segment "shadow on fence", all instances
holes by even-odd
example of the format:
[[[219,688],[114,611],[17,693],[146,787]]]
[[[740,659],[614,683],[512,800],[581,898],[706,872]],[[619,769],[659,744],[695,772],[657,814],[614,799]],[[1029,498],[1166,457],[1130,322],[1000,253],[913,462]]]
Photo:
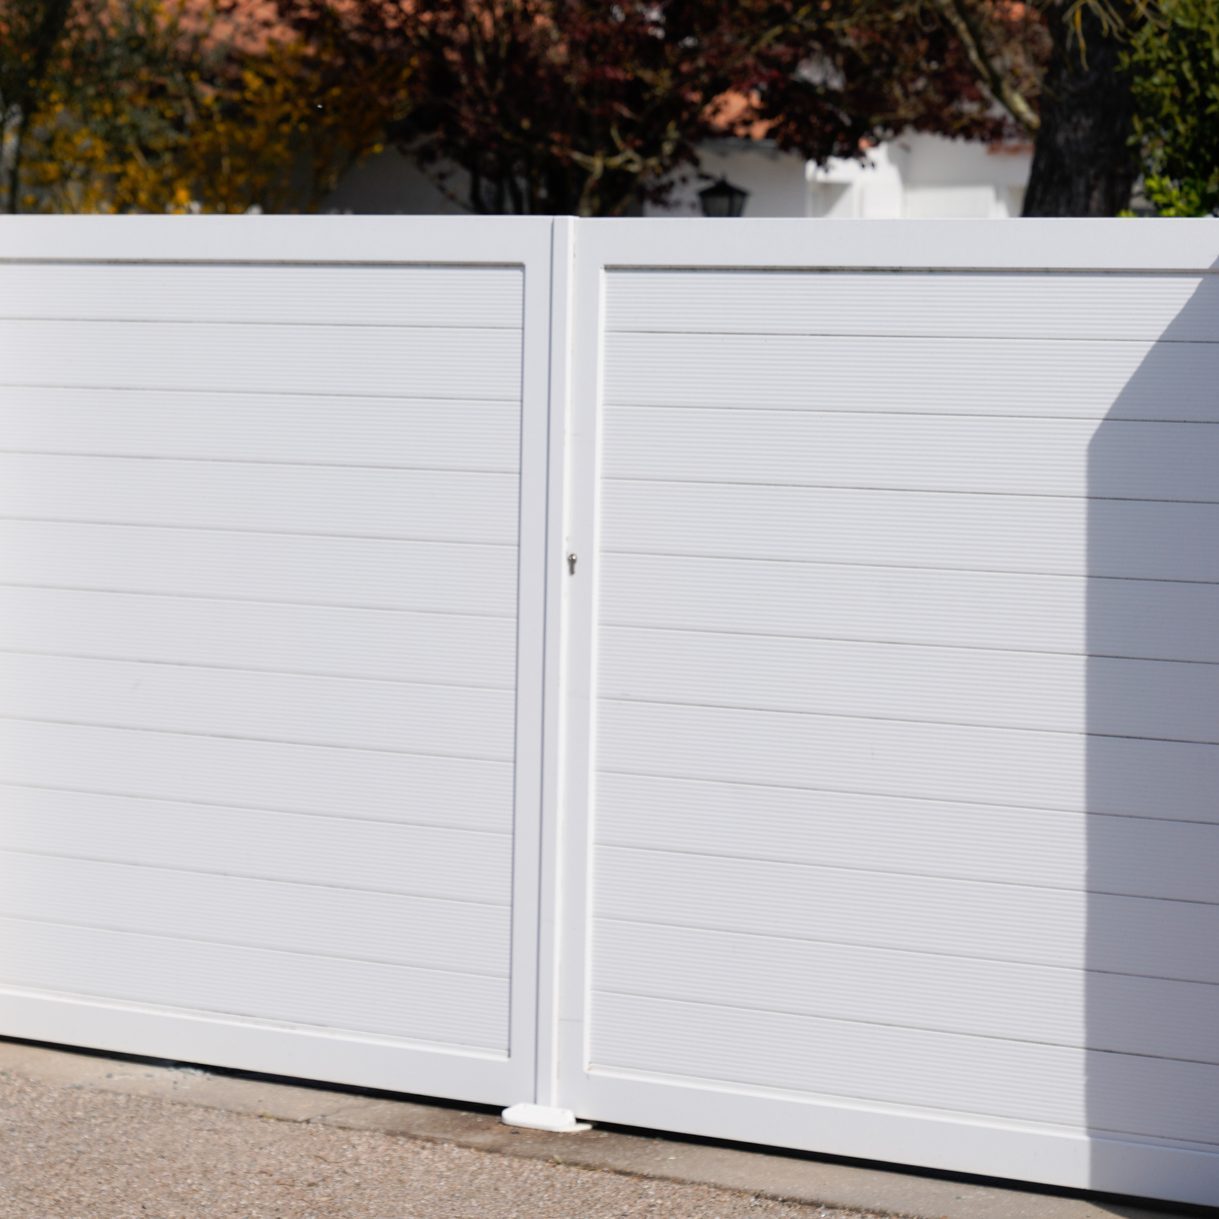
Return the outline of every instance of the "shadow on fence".
[[[1140,1181],[1138,1154],[1129,1143],[1200,1139],[1219,1142],[1219,998],[1219,905],[1219,869],[1219,579],[1219,502],[1219,468],[1208,488],[1208,434],[1219,425],[1219,349],[1198,340],[1216,331],[1214,281],[1200,287],[1139,365],[1094,434],[1088,455],[1086,744],[1087,874],[1085,1009],[1087,1054],[1086,1105],[1094,1179]],[[1219,1197],[1215,1160],[1180,1151],[1176,1163],[1195,1196]]]

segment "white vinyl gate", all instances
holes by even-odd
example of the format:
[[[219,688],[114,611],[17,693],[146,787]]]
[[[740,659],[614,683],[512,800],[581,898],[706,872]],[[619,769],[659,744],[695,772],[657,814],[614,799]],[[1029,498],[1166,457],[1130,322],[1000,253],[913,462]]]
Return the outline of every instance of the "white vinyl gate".
[[[1219,257],[1219,229],[1207,222],[862,223],[339,219],[14,221],[0,227],[0,571],[1,1033],[496,1103],[526,1101],[600,1120],[1190,1202],[1219,1203]]]
[[[0,886],[0,976],[6,984],[0,1028],[9,1034],[488,1102],[532,1087],[534,1034],[550,224],[411,225],[280,218],[233,222],[141,218],[18,225],[0,263],[0,506],[4,576],[0,594],[0,778],[5,784]]]

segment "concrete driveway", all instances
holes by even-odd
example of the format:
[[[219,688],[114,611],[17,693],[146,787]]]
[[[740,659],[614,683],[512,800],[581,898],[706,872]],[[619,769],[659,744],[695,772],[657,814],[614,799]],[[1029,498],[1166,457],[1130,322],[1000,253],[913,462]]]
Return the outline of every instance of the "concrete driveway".
[[[1093,1219],[1147,1215],[1144,1211],[1090,1200],[610,1130],[563,1136],[508,1129],[491,1113],[218,1074],[0,1041],[0,1219],[594,1219],[645,1216],[703,1219],[862,1219],[898,1214],[955,1219]]]

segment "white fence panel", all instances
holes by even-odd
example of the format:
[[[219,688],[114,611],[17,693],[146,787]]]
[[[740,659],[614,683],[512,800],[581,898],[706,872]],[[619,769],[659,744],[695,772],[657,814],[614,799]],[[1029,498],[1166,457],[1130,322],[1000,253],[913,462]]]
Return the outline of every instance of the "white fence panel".
[[[585,1117],[1195,1202],[1219,1202],[1219,894],[1210,864],[1219,854],[1219,617],[1219,283],[1212,227],[1120,229],[1115,225],[684,225],[590,222],[577,241],[572,550],[593,556],[571,585],[568,892],[561,1083],[567,1103]]]
[[[14,218],[0,229],[0,1033],[490,1103],[526,1102],[599,1120],[1188,1202],[1219,1204],[1219,317],[1219,235],[1208,222],[853,223],[672,221]]]
[[[510,1104],[533,1089],[545,505],[548,416],[550,223],[380,222],[144,220],[10,222],[0,229],[0,710],[4,829],[0,853],[0,1027],[5,1033],[376,1086]]]

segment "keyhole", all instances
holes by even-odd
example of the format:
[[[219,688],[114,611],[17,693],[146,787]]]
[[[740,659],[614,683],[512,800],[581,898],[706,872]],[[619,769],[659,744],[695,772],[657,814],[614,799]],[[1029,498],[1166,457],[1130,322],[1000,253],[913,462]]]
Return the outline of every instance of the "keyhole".
[[[574,576],[578,557],[576,553],[570,553],[567,557],[567,561],[569,569],[569,575]]]

